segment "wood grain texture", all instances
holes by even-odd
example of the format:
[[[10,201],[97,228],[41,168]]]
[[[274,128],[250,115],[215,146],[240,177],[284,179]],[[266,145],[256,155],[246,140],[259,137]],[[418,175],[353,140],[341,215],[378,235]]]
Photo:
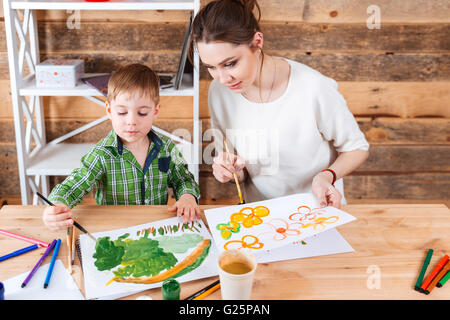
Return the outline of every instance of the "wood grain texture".
[[[446,172],[438,173],[395,173],[378,174],[366,172],[348,176],[344,178],[344,191],[346,197],[356,199],[388,199],[392,198],[399,199],[447,199],[450,188],[450,174]],[[237,197],[236,186],[232,183],[227,183],[223,184],[219,182],[213,177],[211,173],[201,172],[200,179],[200,186],[202,197],[209,199],[216,199]]]
[[[344,178],[345,189],[344,192],[349,198],[362,199],[371,199],[375,198],[382,199],[396,198],[413,199],[423,199],[448,198],[450,187],[450,175],[447,171],[440,173],[417,173],[405,174],[401,173],[371,174],[370,175],[361,173],[358,175],[351,175]]]
[[[353,172],[359,176],[359,173],[368,174],[384,174],[391,173],[395,174],[402,173],[413,173],[417,172],[421,173],[425,172],[429,173],[436,172],[446,172],[450,171],[450,164],[449,159],[450,149],[450,145],[431,145],[427,146],[417,145],[394,145],[372,144],[370,147],[368,159],[359,167]],[[205,153],[203,159],[204,163],[200,164],[200,168],[201,172],[208,172],[212,173],[212,163],[205,162]],[[211,150],[211,154],[214,154],[215,150],[213,147],[207,149],[207,143],[203,143],[203,152]]]
[[[450,118],[429,118],[407,119],[380,117],[371,118],[363,117],[356,117],[357,123],[371,145],[387,145],[391,146],[400,145],[406,145],[413,146],[418,145],[430,147],[437,145],[450,145]],[[48,138],[55,137],[64,132],[69,132],[79,126],[87,123],[87,120],[62,118],[51,118],[46,120],[47,134]],[[160,117],[154,124],[158,127],[172,133],[176,130],[186,130],[193,136],[193,121],[190,119],[164,118]],[[5,137],[9,137],[13,129],[13,125],[12,120],[0,120],[0,137],[3,131]],[[200,124],[205,143],[208,144],[205,133],[211,128],[210,119],[201,119]],[[90,138],[84,137],[79,137],[76,143],[91,142]],[[103,131],[98,131],[99,135],[109,129],[104,129]],[[4,140],[4,142],[13,141],[12,136],[10,140]],[[93,140],[101,136],[92,136]],[[109,128],[109,124],[102,125]]]
[[[372,13],[367,13],[367,8],[374,3],[370,0],[292,0],[288,2],[283,0],[258,0],[262,11],[261,22],[269,21],[318,22],[349,23],[365,23]],[[408,1],[396,0],[379,0],[375,3],[381,8],[381,23],[425,23],[430,22],[449,23],[450,19],[448,14],[449,6],[445,0],[430,1],[424,0],[412,0]],[[95,11],[87,10],[81,12],[81,21],[129,21],[131,16],[137,21],[187,21],[187,16],[185,12],[168,10],[148,11]],[[70,14],[61,10],[52,10],[50,11],[38,11],[38,18],[43,21],[66,20]],[[3,17],[2,3],[0,1],[0,17]],[[211,0],[201,0],[202,7]]]
[[[356,120],[361,130],[365,135],[371,146],[379,145],[388,146],[416,146],[430,148],[450,145],[450,119],[446,118],[399,119],[397,118],[374,118],[356,117]],[[74,118],[72,119],[64,118],[51,118],[46,120],[46,131],[47,139],[50,141],[79,127],[87,124],[90,120]],[[69,143],[92,143],[101,139],[111,128],[109,120],[104,122],[74,137],[67,141]],[[184,119],[160,118],[155,123],[156,126],[168,132],[176,134],[180,130],[186,130],[192,137],[193,123],[191,119]],[[13,144],[15,141],[13,134],[14,130],[14,122],[10,119],[0,119],[0,137],[2,137],[1,144]],[[202,129],[202,136],[206,137],[206,133],[211,127],[210,119],[203,119],[200,124]],[[207,147],[210,141],[204,140],[203,148]]]
[[[422,172],[412,173],[397,171],[399,172],[365,172],[358,171],[344,178],[344,191],[346,197],[356,199],[447,199],[450,188],[450,174],[446,171],[432,173]],[[20,194],[19,183],[19,179],[17,169],[17,160],[14,146],[0,146],[0,155],[2,155],[2,161],[0,161],[0,186],[0,196],[15,196]],[[213,176],[209,166],[202,165],[200,175],[199,185],[202,199],[210,199],[237,198],[236,186],[232,183],[227,183],[223,184],[217,181]],[[52,188],[58,183],[62,181],[65,177],[57,177],[50,178],[50,188]]]
[[[368,82],[338,81],[338,89],[343,95],[351,112],[355,115],[360,116],[366,115],[375,116],[391,116],[404,118],[427,117],[432,116],[450,118],[450,108],[447,107],[450,100],[450,82],[445,81],[441,82],[434,81],[424,82],[399,82],[395,81],[383,82]]]
[[[313,52],[293,50],[267,50],[268,54],[287,58],[304,64],[337,81],[378,82],[403,81],[408,82],[439,81],[450,81],[450,54],[446,53],[360,53],[335,53]],[[85,72],[96,73],[108,73],[117,69],[121,66],[130,63],[141,63],[147,65],[157,72],[167,72],[176,73],[179,57],[179,50],[163,50],[161,51],[121,51],[113,52],[41,53],[41,61],[48,59],[82,59],[85,63]],[[7,62],[6,53],[0,53],[0,79],[9,79],[9,71]],[[200,78],[207,81],[212,79],[207,70],[201,65],[200,70]]]
[[[367,139],[370,144],[379,144],[379,143],[392,145],[399,144],[405,144],[412,145],[416,144],[435,145],[446,145],[450,144],[450,118],[428,118],[410,119],[390,118],[386,117],[366,118],[356,117],[357,121],[360,128],[364,133]]]
[[[99,51],[103,52],[112,51],[140,51],[145,50],[152,51],[175,50],[181,52],[183,44],[184,36],[187,27],[187,23],[129,23],[111,22],[107,23],[89,22],[82,23],[82,28],[76,29],[68,30],[65,23],[57,22],[48,22],[39,24],[39,39],[40,49],[44,52],[82,52]]]
[[[446,107],[450,98],[450,82],[446,81],[414,82],[368,82],[338,81],[338,89],[346,100],[350,111],[356,116],[385,116],[406,118],[427,117],[439,117],[450,118],[450,108]],[[82,113],[85,119],[94,119],[104,115],[104,110],[92,102],[81,97],[44,97],[44,109],[46,118],[76,118]],[[159,118],[176,119],[192,119],[192,97],[161,97],[161,110]],[[13,118],[12,105],[10,91],[9,80],[0,80],[0,118]],[[210,80],[200,80],[200,89],[199,118],[204,119],[209,119],[208,92]]]
[[[409,81],[413,82],[422,81],[449,81],[450,77],[450,54],[446,53],[428,53],[424,54],[404,53],[343,53],[339,52],[335,53],[317,52],[300,52],[297,50],[266,50],[268,54],[287,58],[304,64],[337,81]],[[212,79],[205,67],[201,67],[201,79]]]
[[[379,29],[368,29],[365,24],[314,23],[270,22],[261,23],[261,29],[264,35],[264,49],[269,50],[332,51],[416,53],[427,52],[448,52],[450,48],[450,24],[435,23],[421,24],[388,24]],[[110,51],[140,51],[145,48],[150,51],[173,50],[181,51],[187,22],[143,22],[135,21],[98,23],[98,21],[82,21],[79,29],[68,29],[66,21],[59,22],[39,22],[39,35],[40,51],[45,52],[71,52]],[[0,40],[5,40],[4,26],[0,25]],[[2,43],[1,51],[6,51],[6,45]]]
[[[120,22],[124,23],[135,22],[162,23],[173,22],[183,23],[189,20],[189,12],[177,10],[111,10],[107,11],[91,10],[79,10],[78,14],[73,11],[69,12],[62,10],[37,10],[38,22],[65,22],[69,19],[74,19],[75,14],[79,15],[81,29],[86,22],[99,22],[103,23],[110,22]]]
[[[370,148],[370,153],[368,159],[354,172],[369,172],[373,173],[382,172],[402,173],[415,172],[450,172],[450,145],[444,146],[432,145],[434,146],[410,146],[375,145]]]
[[[338,81],[339,89],[371,145],[370,157],[353,175],[346,178],[346,197],[388,199],[395,196],[409,198],[416,196],[425,199],[448,196],[448,150],[450,142],[450,109],[448,105],[450,98],[450,2],[442,0],[433,1],[421,0],[380,0],[375,3],[370,0],[291,0],[259,0],[262,10],[261,25],[265,40],[264,48],[267,53],[292,59],[305,64]],[[63,11],[38,11],[41,60],[48,58],[82,58],[87,72],[109,72],[126,63],[138,62],[146,64],[160,72],[176,72],[188,14],[182,11],[81,11],[80,29],[69,29],[66,23],[70,13]],[[10,92],[3,13],[0,1],[0,169],[0,193],[19,194],[14,132]],[[81,97],[43,97],[47,136],[50,140],[105,114],[102,108]],[[192,134],[192,97],[163,97],[161,110],[157,125],[170,132],[181,128]],[[201,187],[208,199],[227,199],[235,197],[235,188],[218,184],[211,175],[209,164],[201,164]],[[200,116],[203,132],[209,128],[208,89],[211,79],[204,67],[200,67]],[[67,141],[72,143],[97,142],[110,128],[109,121]],[[368,29],[367,24],[371,15],[367,10],[373,4],[381,9],[381,29]],[[407,175],[408,170],[414,173],[414,179]],[[361,185],[367,186],[368,190],[361,190]],[[209,0],[202,0],[204,6]]]
[[[433,248],[435,252],[430,265],[435,265],[440,258],[450,250],[449,218],[450,210],[443,204],[367,204],[363,205],[347,205],[342,209],[358,219],[337,229],[356,251],[349,253],[259,264],[254,279],[252,299],[384,299],[392,300],[401,299],[450,299],[449,290],[435,290],[428,296],[415,292],[413,288],[428,248]],[[72,210],[76,219],[92,233],[132,226],[167,218],[172,215],[168,213],[166,206],[132,206],[124,210],[124,206],[103,206],[81,205]],[[6,205],[0,211],[0,223],[3,229],[46,241],[64,236],[63,231],[53,232],[46,229],[43,225],[41,216],[44,206],[14,206]],[[4,280],[31,269],[42,252],[36,250],[18,258],[7,260],[0,265],[0,273]],[[182,299],[212,282],[210,278],[193,281],[183,284]],[[84,282],[78,258],[75,259],[74,278],[81,291],[84,292]],[[19,249],[21,244],[11,238],[2,237],[0,241],[1,247],[11,251]],[[141,294],[148,294],[155,299],[161,299],[161,291],[158,287],[123,299],[134,299]],[[377,289],[372,286],[371,277],[374,267],[379,272],[380,285]],[[220,291],[216,291],[205,299],[220,299]],[[62,245],[60,254],[65,257],[67,248]],[[203,210],[218,206],[201,206],[204,221]]]
[[[404,22],[408,23],[439,22],[449,23],[450,19],[448,12],[450,6],[448,2],[440,0],[436,1],[418,0],[407,1],[395,0],[379,0],[375,2],[370,0],[352,1],[314,0],[305,0],[303,14],[303,20],[310,22],[323,22],[346,23],[352,22],[356,23],[361,22],[365,23],[373,13],[367,13],[368,6],[376,5],[380,8],[381,18],[381,24],[387,23]]]
[[[450,32],[450,24],[388,24],[379,29],[368,29],[365,24],[307,23],[262,23],[261,27],[264,37],[264,50],[293,50],[313,52],[317,51],[366,52],[382,52],[409,53],[450,51],[450,40],[448,36]]]
[[[123,65],[131,63],[139,63],[144,64],[150,67],[156,72],[162,72],[175,73],[177,69],[178,65],[180,50],[146,51],[128,51],[125,50],[116,52],[69,52],[49,53],[41,52],[40,61],[48,59],[79,59],[84,60],[85,73],[109,73],[116,70]],[[0,80],[9,80],[9,70],[6,52],[0,52]],[[29,70],[25,64],[24,75],[29,75]]]

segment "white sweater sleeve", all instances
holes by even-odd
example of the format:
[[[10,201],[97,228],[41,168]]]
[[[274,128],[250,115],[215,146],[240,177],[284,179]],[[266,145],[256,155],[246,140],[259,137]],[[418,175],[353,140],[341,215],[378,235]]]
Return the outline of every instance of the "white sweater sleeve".
[[[360,129],[354,117],[348,108],[345,99],[338,90],[338,86],[336,81],[327,77],[323,77],[319,86],[320,90],[317,94],[317,110],[318,128],[325,140],[332,141],[333,145],[338,152],[347,152],[359,149],[368,151],[369,145],[363,133]]]

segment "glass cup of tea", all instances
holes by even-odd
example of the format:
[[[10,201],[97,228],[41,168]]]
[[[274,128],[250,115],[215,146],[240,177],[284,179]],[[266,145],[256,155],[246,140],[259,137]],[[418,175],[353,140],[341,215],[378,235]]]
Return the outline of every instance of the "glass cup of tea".
[[[255,257],[246,249],[238,249],[234,250],[227,250],[221,253],[218,258],[218,265],[220,282],[222,299],[225,300],[249,300],[251,296],[254,275],[257,265]]]

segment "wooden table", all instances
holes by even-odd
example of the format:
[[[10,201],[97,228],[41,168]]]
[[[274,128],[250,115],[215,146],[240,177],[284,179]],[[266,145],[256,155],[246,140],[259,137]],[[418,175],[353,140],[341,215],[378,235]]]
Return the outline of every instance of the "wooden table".
[[[435,249],[427,274],[444,254],[450,254],[450,210],[443,204],[378,205],[346,205],[343,210],[355,216],[357,220],[338,228],[343,237],[352,245],[356,252],[278,262],[259,264],[256,271],[252,299],[450,299],[450,284],[434,289],[429,296],[412,290],[418,275],[428,248]],[[165,206],[110,206],[80,205],[72,211],[80,224],[86,227],[91,233],[136,225],[172,217]],[[42,220],[43,206],[4,206],[0,211],[0,228],[12,232],[49,242],[60,237],[65,244],[66,231],[54,232],[45,229]],[[45,248],[41,248],[32,252],[4,261],[0,263],[0,281],[31,270]],[[219,277],[211,277],[182,284],[181,298],[186,297],[214,281]],[[27,244],[15,239],[0,235],[0,255],[22,248]],[[80,289],[84,292],[81,268],[76,257],[73,276]],[[154,299],[161,299],[161,289],[153,289],[125,298],[133,299],[146,294]],[[67,247],[62,245],[59,257],[66,266]],[[220,290],[212,294],[206,299],[221,299]],[[201,206],[202,210],[218,206]]]

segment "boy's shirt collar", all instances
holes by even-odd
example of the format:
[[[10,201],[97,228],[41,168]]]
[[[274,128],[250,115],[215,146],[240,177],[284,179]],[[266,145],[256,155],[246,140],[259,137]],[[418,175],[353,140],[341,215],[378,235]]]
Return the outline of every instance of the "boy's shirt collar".
[[[100,141],[100,146],[108,147],[112,147],[116,150],[120,157],[124,154],[124,150],[125,148],[125,153],[130,152],[128,148],[125,146],[120,138],[115,132],[114,130],[111,130],[107,137],[105,137],[101,143]],[[150,130],[148,134],[147,134],[150,140],[150,144],[149,149],[150,150],[156,147],[158,150],[162,148],[163,142],[153,130]]]
[[[109,134],[99,145],[106,147],[111,147],[117,151],[118,157],[122,157],[131,163],[136,167],[142,171],[145,176],[152,162],[158,155],[163,145],[163,142],[153,130],[149,130],[148,136],[150,140],[150,144],[145,163],[143,169],[129,149],[125,146],[119,136],[115,132],[113,129]]]

